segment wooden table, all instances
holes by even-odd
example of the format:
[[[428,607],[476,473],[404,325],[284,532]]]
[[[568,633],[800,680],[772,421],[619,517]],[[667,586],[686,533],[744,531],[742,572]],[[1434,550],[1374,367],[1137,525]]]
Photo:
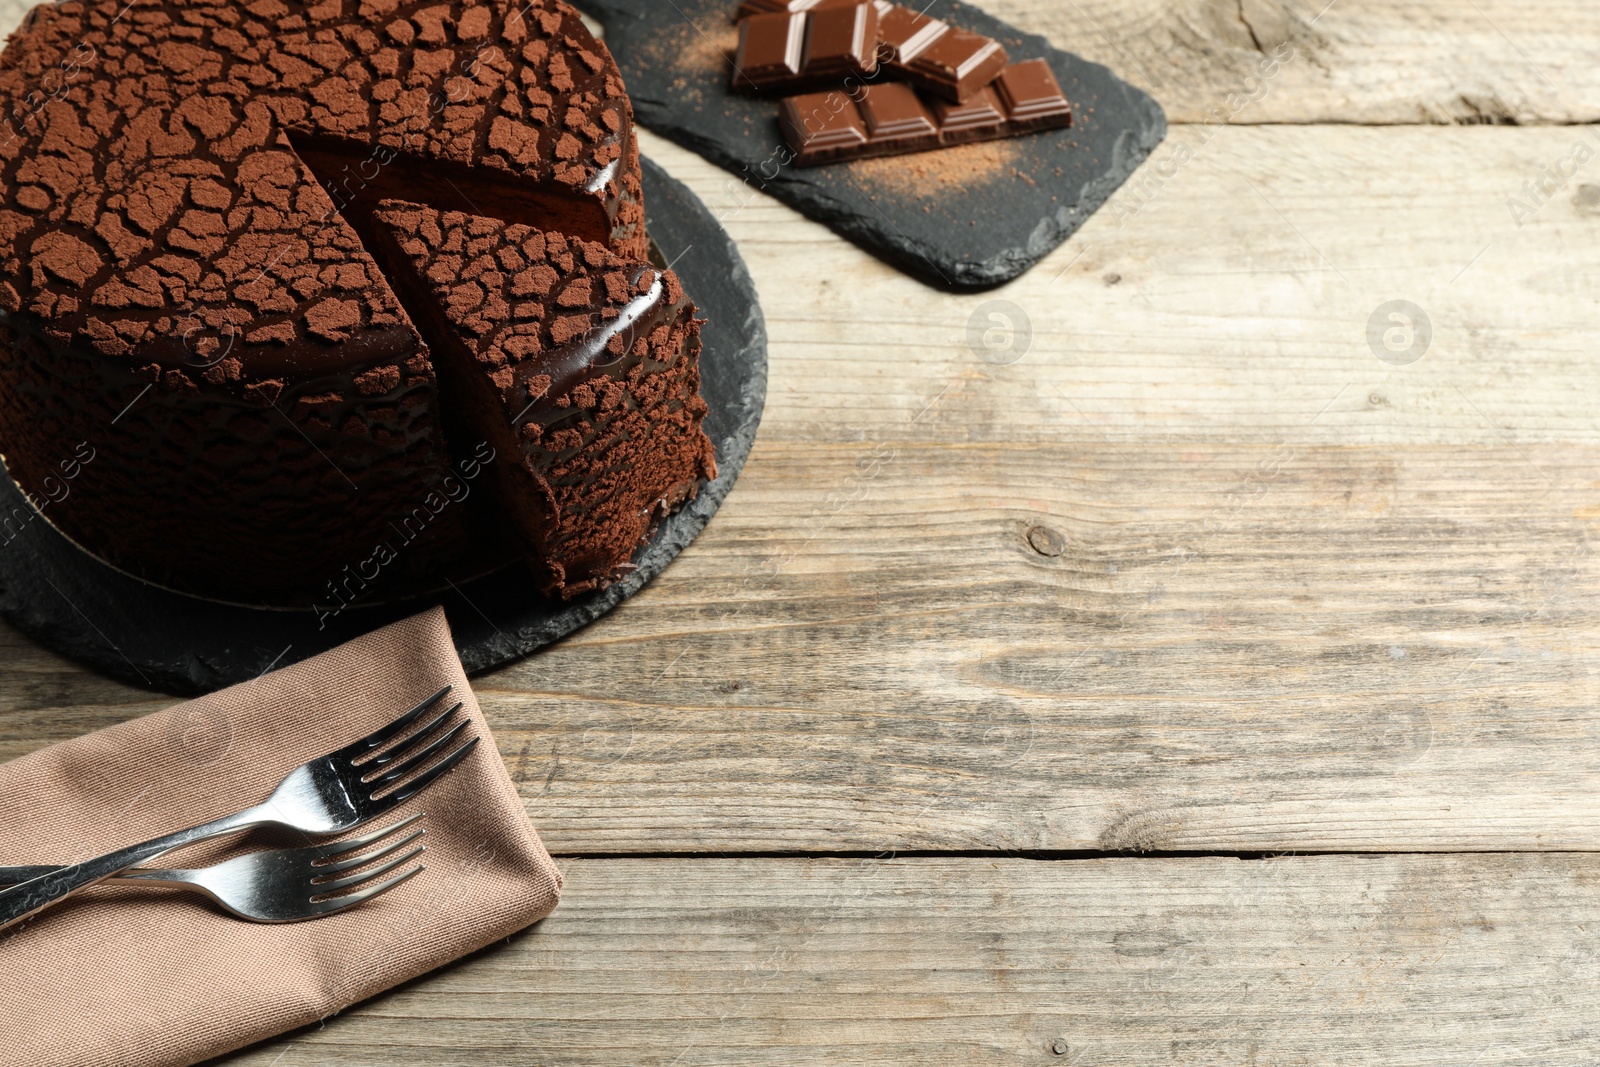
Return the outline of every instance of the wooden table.
[[[646,150],[721,213],[753,269],[772,331],[770,403],[751,463],[718,519],[664,576],[612,617],[477,686],[533,819],[570,879],[556,915],[509,943],[285,1040],[227,1060],[229,1067],[588,1064],[1537,1064],[1594,1062],[1600,1051],[1600,659],[1600,352],[1600,130],[1600,6],[1581,0],[987,0],[987,8],[1155,91],[1175,124],[1168,142],[1104,211],[1028,276],[995,294],[935,294],[677,147],[649,136]],[[104,680],[1,632],[0,759],[159,708],[169,701]],[[1007,300],[1031,323],[1031,347],[972,351],[967,326]],[[1404,364],[1405,324],[1373,313],[1408,300],[1432,323],[1427,353]],[[1287,41],[1294,55],[1263,80],[1258,64]]]

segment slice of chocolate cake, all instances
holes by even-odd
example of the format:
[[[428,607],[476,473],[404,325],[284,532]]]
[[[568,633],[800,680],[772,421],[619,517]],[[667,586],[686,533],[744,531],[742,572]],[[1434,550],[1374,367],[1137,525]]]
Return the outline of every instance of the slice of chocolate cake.
[[[373,216],[391,279],[434,347],[433,358],[454,410],[502,456],[493,466],[503,508],[514,518],[548,591],[570,597],[616,580],[632,570],[630,559],[665,515],[695,495],[700,479],[714,477],[713,447],[700,427],[707,408],[699,395],[699,324],[675,274],[596,243],[490,218],[385,200]]]

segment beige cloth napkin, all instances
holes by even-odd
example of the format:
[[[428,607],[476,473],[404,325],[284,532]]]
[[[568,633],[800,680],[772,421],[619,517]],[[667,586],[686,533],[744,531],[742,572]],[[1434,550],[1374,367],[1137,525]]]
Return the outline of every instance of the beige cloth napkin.
[[[437,608],[260,679],[0,764],[0,863],[58,863],[82,859],[259,803],[293,766],[361,737],[451,682],[484,740],[442,780],[375,824],[379,827],[420,809],[426,813],[427,870],[392,892],[344,913],[305,923],[269,927],[235,920],[201,898],[173,891],[101,886],[0,934],[0,1062],[9,1067],[142,1067],[188,1065],[307,1024],[508,936],[550,913],[557,903],[561,877],[531,826],[464,676],[442,611]],[[161,866],[201,866],[250,847],[291,847],[302,843],[277,832],[263,832],[170,853]]]

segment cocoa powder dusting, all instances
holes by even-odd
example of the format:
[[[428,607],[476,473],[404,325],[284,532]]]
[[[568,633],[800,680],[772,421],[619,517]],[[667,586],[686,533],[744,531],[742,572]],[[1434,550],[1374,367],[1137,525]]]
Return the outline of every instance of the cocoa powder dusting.
[[[846,164],[856,184],[869,193],[880,190],[909,198],[938,200],[1004,181],[1031,181],[1016,166],[1022,157],[1021,146],[1013,139],[962,145],[930,152],[857,161]]]

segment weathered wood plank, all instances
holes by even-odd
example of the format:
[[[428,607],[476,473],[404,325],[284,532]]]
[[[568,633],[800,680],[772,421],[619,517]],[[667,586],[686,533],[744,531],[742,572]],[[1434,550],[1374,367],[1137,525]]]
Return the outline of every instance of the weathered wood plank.
[[[552,847],[567,852],[678,849],[1372,849],[1597,847],[1595,681],[1597,572],[1586,525],[1561,512],[1582,495],[1550,493],[1530,515],[1524,487],[1502,481],[1519,460],[1511,451],[1413,449],[1405,462],[1348,452],[1301,452],[1268,479],[1276,453],[1173,442],[1173,452],[1140,449],[1088,458],[1067,448],[902,450],[857,502],[838,512],[806,499],[807,480],[758,468],[718,537],[617,620],[484,681],[479,689],[536,820]],[[787,466],[816,486],[848,483],[857,457],[794,448]],[[1588,482],[1600,476],[1600,453],[1588,448],[1579,459],[1548,449],[1535,456]],[[1045,528],[1065,540],[1061,557],[1043,557],[1028,537]],[[951,468],[980,469],[993,483],[979,487],[949,476]],[[1416,501],[1434,494],[1451,501],[1432,513]]]
[[[1571,199],[1553,199],[1520,228],[1504,207],[1527,162],[1570,145],[1571,130],[1223,130],[1191,164],[1127,215],[1092,219],[1082,235],[1035,272],[1000,294],[954,298],[893,283],[893,273],[761,199],[728,213],[766,300],[773,333],[773,399],[745,482],[704,539],[622,615],[483,684],[533,813],[556,849],[764,848],[1593,848],[1597,471],[1590,336],[1600,221]],[[1431,310],[1433,349],[1410,366],[1382,363],[1367,344],[1367,320],[1382,302],[1404,295]],[[1033,347],[1021,361],[999,367],[964,349],[967,317],[996,295],[1019,306],[1033,321]],[[722,179],[688,154],[651,145],[711,201]]]
[[[1039,269],[997,295],[952,297],[922,288],[764,198],[729,202],[720,171],[653,138],[649,149],[723,210],[757,277],[772,329],[772,390],[760,441],[740,486],[710,529],[644,596],[561,646],[478,683],[534,818],[557,851],[932,849],[1530,849],[1600,847],[1600,746],[1595,745],[1600,440],[1591,414],[1600,376],[1592,351],[1600,220],[1568,191],[1518,229],[1503,201],[1534,160],[1550,158],[1580,133],[1566,129],[1228,129],[1131,213],[1098,217]],[[0,755],[10,756],[156,706],[152,698],[85,675],[8,633],[0,650]],[[1394,296],[1418,301],[1434,318],[1433,350],[1410,367],[1378,361],[1365,336],[1371,311]],[[1019,362],[999,366],[965,349],[968,318],[991,299],[1011,300],[1033,320],[1033,346]]]
[[[45,746],[172,705],[172,698],[135,689],[99,676],[39,646],[9,626],[0,621],[0,761],[8,760]]]
[[[985,9],[1109,67],[1155,94],[1174,122],[1301,123],[1574,123],[1600,120],[1600,82],[1588,48],[1600,33],[1600,9],[1584,0],[1471,0],[984,0]],[[1268,58],[1290,57],[1276,66]]]
[[[1584,130],[1209,129],[1182,126],[1137,182],[1042,268],[997,295],[954,297],[929,292],[657,138],[647,147],[721,213],[751,262],[773,329],[773,387],[764,433],[742,484],[711,530],[643,596],[574,640],[478,684],[507,759],[548,842],[562,852],[751,849],[1531,849],[1600,847],[1595,734],[1600,444],[1592,416],[1600,200]],[[310,1032],[227,1061],[231,1067],[569,1063],[1554,1063],[1597,1058],[1593,875],[1580,855],[1453,855],[1234,860],[567,860],[568,902],[536,931]],[[1600,115],[1593,4],[1504,0],[1283,0],[990,0],[988,8],[1153,88],[1177,123],[1594,122]],[[93,677],[0,626],[0,760],[168,703]],[[1380,363],[1367,346],[1368,317],[1397,297],[1425,307],[1435,328],[1430,354],[1406,368]],[[966,348],[969,320],[991,299],[1011,300],[1032,322],[1032,348],[1017,362]],[[1285,40],[1296,49],[1247,106],[1263,56]]]
[[[682,149],[650,136],[649,151],[695,188],[734,234],[755,275],[773,337],[773,379],[761,442],[877,439],[941,443],[1097,440],[1103,448],[1136,437],[1191,435],[1269,442],[1289,437],[1365,445],[1497,442],[1496,426],[1516,442],[1592,440],[1590,329],[1600,305],[1593,279],[1600,268],[1600,163],[1588,162],[1563,187],[1528,188],[1558,163],[1600,154],[1596,134],[1578,129],[1271,127],[1181,132],[1071,241],[1025,277],[996,293],[949,295],[923,288]],[[1369,325],[1379,307],[1396,298],[1419,304],[1432,322],[1432,347],[1423,361],[1401,368],[1378,360],[1369,344]],[[1032,325],[1031,348],[1023,355],[969,349],[969,327],[1002,324],[986,318],[997,298],[1014,303]]]
[[[1590,858],[1454,856],[1036,862],[1013,860],[596,860],[567,862],[567,899],[541,926],[458,966],[303,1033],[219,1062],[216,1067],[322,1067],[568,1064],[1070,1064],[1079,1065],[1255,1064],[1520,1065],[1592,1062],[1600,1052],[1600,943],[1596,937],[1596,878]]]

